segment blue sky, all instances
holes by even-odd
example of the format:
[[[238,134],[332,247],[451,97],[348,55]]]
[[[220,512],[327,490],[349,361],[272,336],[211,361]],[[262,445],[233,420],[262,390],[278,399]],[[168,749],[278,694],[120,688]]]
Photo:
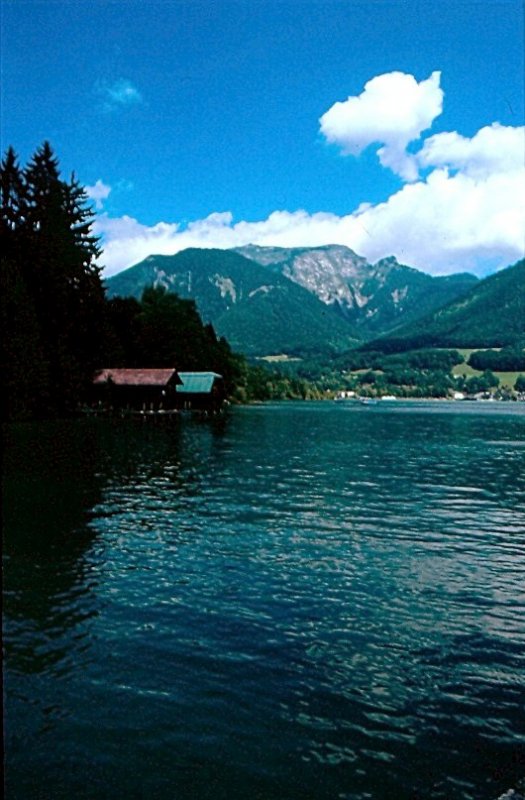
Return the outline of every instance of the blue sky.
[[[249,241],[281,245],[310,245],[340,242],[373,260],[393,253],[402,262],[437,274],[468,269],[481,275],[524,257],[524,46],[523,3],[516,0],[365,0],[245,0],[137,0],[2,0],[1,125],[2,151],[12,144],[24,165],[44,139],[51,143],[66,179],[73,170],[92,197],[105,250],[103,260],[109,275],[155,252],[171,253],[190,245],[231,247]]]

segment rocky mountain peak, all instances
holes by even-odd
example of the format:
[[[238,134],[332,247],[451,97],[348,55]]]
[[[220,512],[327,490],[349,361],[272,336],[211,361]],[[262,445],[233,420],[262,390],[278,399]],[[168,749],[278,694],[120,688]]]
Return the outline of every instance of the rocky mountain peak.
[[[279,248],[250,245],[236,249],[237,252],[283,275],[315,295],[325,304],[335,309],[345,318],[364,329],[377,330],[394,328],[401,316],[417,316],[422,309],[433,308],[452,299],[474,280],[473,276],[464,276],[465,280],[446,284],[442,281],[416,269],[400,264],[393,254],[372,264],[344,245],[327,245],[309,248]]]

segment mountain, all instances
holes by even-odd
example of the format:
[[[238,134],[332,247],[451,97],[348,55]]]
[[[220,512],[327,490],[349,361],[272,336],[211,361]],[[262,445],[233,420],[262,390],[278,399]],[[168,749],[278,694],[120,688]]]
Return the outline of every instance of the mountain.
[[[492,347],[507,344],[523,333],[523,293],[522,262],[482,281],[465,272],[445,277],[435,277],[398,263],[392,256],[372,265],[348,248],[336,245],[313,248],[284,248],[249,245],[231,250],[190,248],[173,256],[150,256],[142,262],[107,280],[108,296],[140,296],[147,285],[163,286],[185,298],[193,298],[203,319],[212,323],[218,334],[227,338],[233,348],[249,355],[289,354],[294,355],[335,354],[369,340],[380,349],[407,349],[414,346]]]
[[[301,355],[319,352],[340,352],[358,343],[361,339],[350,323],[321,301],[317,296],[279,272],[274,272],[234,251],[190,248],[172,256],[150,256],[140,263],[108,279],[106,285],[108,296],[131,296],[139,298],[146,286],[162,286],[184,298],[194,298],[203,321],[212,323],[217,333],[227,338],[233,349],[250,355],[291,354]]]
[[[363,349],[387,352],[399,352],[424,347],[444,347],[485,348],[502,347],[515,344],[525,339],[525,259],[481,281],[462,297],[431,313],[411,323],[398,328],[390,335],[368,342]]]
[[[363,338],[370,338],[395,329],[398,325],[407,323],[448,303],[471,289],[479,281],[475,276],[467,273],[460,273],[444,277],[433,277],[421,271],[399,264],[394,257],[386,258],[372,265],[345,246],[331,245],[314,248],[283,248],[249,245],[235,248],[236,252],[286,277],[309,291],[359,329]]]

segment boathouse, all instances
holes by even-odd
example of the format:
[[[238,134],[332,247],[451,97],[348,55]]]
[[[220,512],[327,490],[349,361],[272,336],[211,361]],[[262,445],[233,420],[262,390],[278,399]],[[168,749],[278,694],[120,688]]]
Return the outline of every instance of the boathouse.
[[[218,412],[224,403],[225,397],[224,381],[222,375],[214,372],[179,372],[181,383],[177,385],[176,396],[177,407],[181,409],[213,412]]]
[[[176,369],[170,368],[153,369],[133,368],[115,368],[99,370],[93,381],[92,399],[95,404],[114,409],[155,410],[167,410],[176,408],[176,389],[182,382]]]

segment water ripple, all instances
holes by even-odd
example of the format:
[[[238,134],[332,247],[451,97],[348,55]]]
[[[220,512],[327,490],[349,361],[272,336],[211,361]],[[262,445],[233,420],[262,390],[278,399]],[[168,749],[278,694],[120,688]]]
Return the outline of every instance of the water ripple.
[[[397,404],[391,411],[310,404],[237,409],[222,427],[191,425],[152,430],[148,427],[70,429],[71,466],[50,474],[45,494],[53,501],[47,512],[32,467],[13,460],[7,475],[12,498],[22,492],[28,504],[9,524],[5,554],[5,617],[8,783],[12,797],[37,798],[41,781],[52,797],[107,797],[106,786],[117,786],[117,796],[241,800],[252,794],[266,800],[428,798],[492,800],[519,777],[525,735],[523,704],[525,689],[525,419],[520,410],[459,411],[444,404]],[[88,790],[79,777],[88,763],[92,780]],[[79,476],[79,455],[89,448],[89,457]]]

